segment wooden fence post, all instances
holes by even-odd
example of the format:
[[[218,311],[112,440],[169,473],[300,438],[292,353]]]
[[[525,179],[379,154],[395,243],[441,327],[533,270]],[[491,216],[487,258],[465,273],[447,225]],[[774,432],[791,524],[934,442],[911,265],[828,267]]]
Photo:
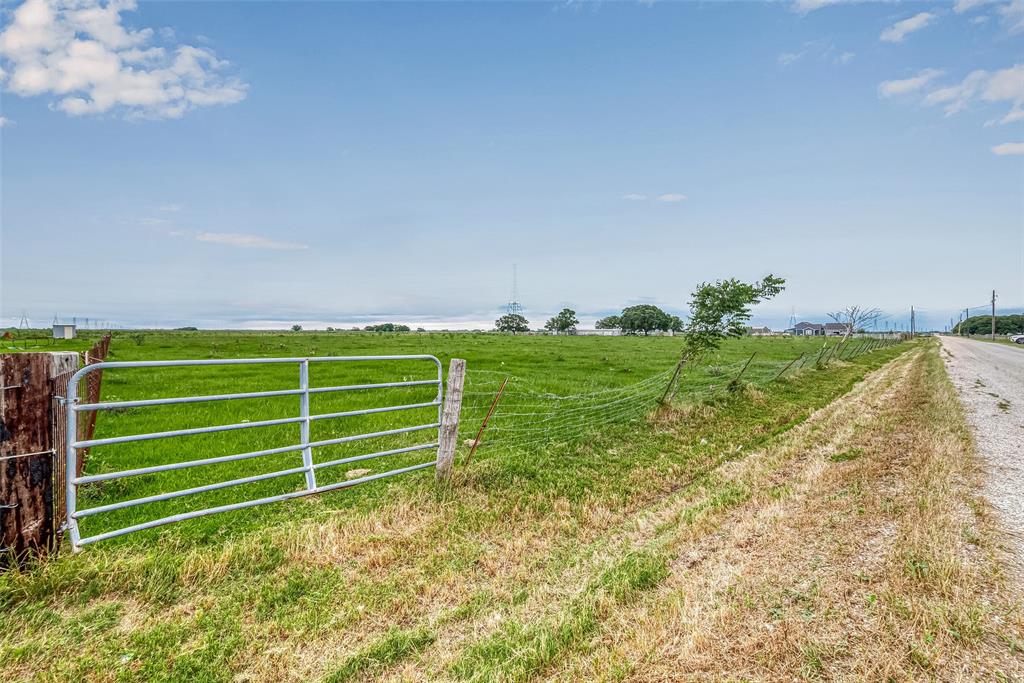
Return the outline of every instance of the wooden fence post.
[[[450,362],[440,430],[440,436],[436,467],[436,479],[439,483],[448,481],[451,475],[458,436],[459,419],[464,385],[466,360],[453,358]]]
[[[62,520],[55,519],[53,480],[55,458],[64,458],[64,453],[54,453],[53,432],[54,420],[62,419],[62,415],[53,415],[53,378],[78,367],[78,354],[73,352],[58,353],[24,353],[0,355],[0,548],[8,550],[0,560],[0,566],[12,557],[20,563],[31,553],[46,553],[49,549]]]

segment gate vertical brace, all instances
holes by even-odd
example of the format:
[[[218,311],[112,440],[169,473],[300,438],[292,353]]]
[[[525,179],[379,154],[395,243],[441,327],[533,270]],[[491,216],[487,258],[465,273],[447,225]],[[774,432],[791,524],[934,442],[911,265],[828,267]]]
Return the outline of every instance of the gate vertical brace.
[[[77,522],[73,515],[77,507],[77,478],[81,473],[77,471],[78,458],[75,444],[78,435],[76,406],[78,402],[77,391],[77,382],[69,385],[68,394],[63,401],[66,407],[66,447],[65,504],[67,515],[67,528],[73,552],[77,553],[80,549],[80,534]]]
[[[311,428],[310,409],[309,374],[309,359],[303,359],[300,364],[300,388],[302,392],[300,396],[300,415],[303,419],[300,423],[300,439],[303,447],[302,452],[303,465],[306,469],[305,474],[306,488],[311,491],[316,489],[316,480],[313,466],[312,449],[309,445]]]

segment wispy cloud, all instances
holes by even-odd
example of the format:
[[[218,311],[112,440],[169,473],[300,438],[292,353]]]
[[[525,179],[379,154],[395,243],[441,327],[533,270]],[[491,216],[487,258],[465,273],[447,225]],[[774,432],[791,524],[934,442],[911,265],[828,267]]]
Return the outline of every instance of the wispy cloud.
[[[633,193],[629,193],[624,195],[623,194],[623,199],[633,201],[642,201],[647,199],[647,195],[643,194]]]
[[[182,207],[178,204],[165,204],[158,207],[158,211],[172,213],[179,212]]]
[[[993,0],[957,0],[955,3],[953,8],[956,13],[961,14],[992,1]]]
[[[977,70],[967,75],[960,83],[935,89],[924,98],[923,103],[928,106],[942,105],[947,117],[956,114],[964,110],[975,100],[991,103],[1007,102],[1013,106],[1000,123],[1011,123],[1022,119],[1024,110],[1024,64],[1019,64],[1012,67],[993,72]]]
[[[798,53],[786,53],[780,54],[777,60],[779,64],[783,66],[787,66],[800,59],[804,55],[803,51]]]
[[[262,236],[236,233],[223,233],[201,232],[196,235],[196,240],[203,242],[225,245],[234,247],[289,251],[309,249],[308,245],[297,243],[273,240]]]
[[[1024,155],[1024,142],[1018,143],[1005,143],[997,145],[991,148],[992,152],[997,155]]]
[[[880,39],[884,42],[888,42],[895,43],[902,42],[906,35],[924,28],[933,22],[938,16],[929,12],[921,12],[911,17],[897,22],[880,33]]]
[[[798,61],[806,59],[817,59],[835,64],[846,64],[853,59],[855,53],[848,51],[840,53],[835,44],[827,40],[819,39],[804,42],[800,50],[780,54],[776,59],[780,66],[786,67]]]
[[[151,227],[171,225],[172,221],[166,218],[152,217],[144,217],[136,220],[138,224]]]
[[[682,194],[674,193],[668,193],[657,196],[657,200],[663,202],[679,202],[687,200],[687,196]]]
[[[1012,0],[1012,2],[998,7],[997,12],[1000,14],[1002,22],[1007,29],[1009,33],[1013,34],[1017,33],[1024,32],[1024,0]]]
[[[795,0],[790,7],[799,14],[804,14],[830,6],[851,2],[856,0]]]
[[[0,116],[0,128],[9,127],[13,127],[15,124],[15,122],[8,118]]]
[[[890,80],[884,81],[878,86],[878,96],[884,98],[890,98],[915,92],[920,90],[933,80],[944,73],[940,70],[936,69],[923,69],[915,76],[905,79]]]
[[[992,1],[993,0],[957,0],[955,3],[953,8],[955,13],[961,14],[969,11]]]
[[[218,58],[212,50],[188,45],[154,45],[155,32],[149,28],[134,30],[123,26],[121,13],[136,9],[136,0],[105,2],[98,0],[26,0],[13,11],[12,19],[0,35],[0,57],[8,91],[23,97],[49,95],[54,98],[51,107],[73,116],[114,112],[131,119],[158,119],[179,118],[193,108],[237,103],[246,97],[248,85],[237,78],[222,75],[229,64]]]

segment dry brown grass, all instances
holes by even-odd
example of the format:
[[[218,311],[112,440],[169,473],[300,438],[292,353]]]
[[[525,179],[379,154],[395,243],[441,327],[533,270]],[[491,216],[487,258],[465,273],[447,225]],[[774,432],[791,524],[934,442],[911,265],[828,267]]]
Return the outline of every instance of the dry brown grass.
[[[1005,580],[997,530],[976,496],[978,471],[959,407],[932,348],[907,355],[866,380],[852,393],[816,414],[779,447],[724,466],[718,474],[759,491],[747,503],[720,519],[710,518],[682,529],[672,544],[678,555],[670,579],[650,598],[607,619],[589,655],[568,659],[548,677],[554,680],[601,680],[625,678],[638,681],[725,680],[1016,680],[1024,674],[1021,646],[1024,636],[1019,586]]]

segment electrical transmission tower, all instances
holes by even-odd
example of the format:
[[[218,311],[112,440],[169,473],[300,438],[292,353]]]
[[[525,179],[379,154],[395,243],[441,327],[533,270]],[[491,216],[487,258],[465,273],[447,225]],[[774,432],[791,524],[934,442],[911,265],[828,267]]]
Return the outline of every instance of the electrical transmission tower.
[[[517,275],[517,267],[514,263],[513,267],[512,288],[511,298],[506,307],[508,314],[523,315],[523,307],[519,301],[519,297]]]

